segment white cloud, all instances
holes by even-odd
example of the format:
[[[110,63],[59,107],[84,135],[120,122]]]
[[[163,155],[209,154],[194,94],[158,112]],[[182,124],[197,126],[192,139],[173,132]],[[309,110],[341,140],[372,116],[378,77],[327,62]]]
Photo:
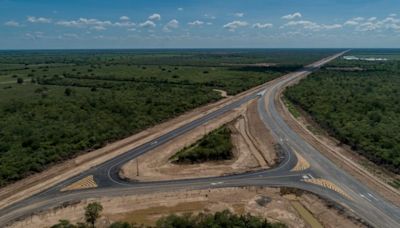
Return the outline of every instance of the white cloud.
[[[363,21],[366,19],[363,17],[356,17],[351,20],[358,21]]]
[[[134,22],[126,21],[127,20],[120,22],[116,22],[112,25],[114,26],[119,27],[132,27],[136,25]]]
[[[40,17],[28,16],[27,19],[28,22],[35,23],[51,23],[51,19],[49,18]]]
[[[263,23],[265,24],[260,23],[256,23],[251,27],[261,29],[271,28],[274,26],[270,23]]]
[[[297,18],[301,18],[302,16],[302,14],[298,12],[292,14],[290,14],[283,16],[282,15],[282,19],[288,20],[292,20]]]
[[[193,26],[200,26],[204,24],[204,22],[199,20],[194,20],[196,21],[189,22],[188,25]]]
[[[148,20],[144,22],[139,25],[140,27],[145,28],[152,28],[156,27],[156,24],[152,21]]]
[[[164,26],[163,30],[164,28],[164,31],[171,31],[171,29],[175,29],[179,27],[179,22],[175,19],[174,19],[170,21]]]
[[[127,16],[121,16],[119,19],[124,21],[129,20],[131,19]]]
[[[364,21],[363,23],[359,23],[356,28],[356,31],[366,32],[369,31],[378,31],[391,30],[396,32],[400,32],[400,19],[393,17],[388,17],[382,20],[372,20]]]
[[[359,22],[353,20],[349,20],[345,22],[344,25],[347,26],[354,26],[359,24]]]
[[[225,28],[229,30],[230,31],[234,31],[238,28],[242,27],[246,27],[248,24],[247,22],[243,21],[234,21],[230,22],[224,25],[223,28]]]
[[[326,30],[337,29],[342,28],[342,25],[338,24],[324,25],[326,24],[319,24],[315,22],[305,20],[301,20],[299,21],[291,21],[282,26],[281,27],[281,28],[288,27],[296,27],[301,28],[307,30],[319,31],[320,30]]]
[[[395,13],[393,13],[388,16],[390,17],[396,17],[398,15]]]
[[[103,26],[99,25],[98,26],[94,26],[90,28],[97,31],[103,31],[107,29]]]
[[[10,21],[8,21],[4,23],[5,26],[14,27],[19,27],[22,25],[18,24],[20,23],[12,20]]]
[[[376,17],[372,17],[368,18],[368,21],[374,21],[378,18]]]
[[[42,32],[37,31],[39,32],[30,33],[26,33],[25,36],[29,39],[35,40],[38,39],[45,38],[44,33]]]
[[[242,12],[238,12],[234,14],[236,17],[243,17],[244,15],[244,13]]]
[[[180,7],[176,10],[181,11],[185,10],[184,9]]]
[[[114,24],[110,21],[103,21],[96,19],[79,18],[78,20],[62,21],[57,22],[56,24],[59,25],[69,27],[75,27],[80,28],[85,27],[89,27],[94,26],[92,27],[99,26],[105,27],[107,26],[111,26]]]
[[[147,18],[152,21],[156,21],[161,20],[161,15],[156,13],[155,13],[151,15]]]
[[[330,30],[331,29],[338,29],[344,27],[342,25],[338,24],[333,24],[329,25],[322,25],[321,27],[324,29]]]

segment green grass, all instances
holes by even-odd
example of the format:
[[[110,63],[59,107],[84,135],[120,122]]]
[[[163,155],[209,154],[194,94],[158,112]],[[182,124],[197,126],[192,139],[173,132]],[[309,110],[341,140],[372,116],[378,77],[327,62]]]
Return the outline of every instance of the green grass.
[[[295,118],[299,118],[301,115],[301,114],[297,108],[296,108],[292,102],[285,97],[283,97],[284,104],[285,104],[289,111]]]
[[[232,150],[233,146],[231,140],[231,131],[227,126],[223,126],[213,131],[198,141],[194,144],[188,147],[183,149],[175,154],[171,159],[174,163],[199,163],[209,161],[228,160],[232,158],[233,156]]]
[[[400,189],[400,180],[398,179],[395,180],[389,183],[391,186],[397,189]]]

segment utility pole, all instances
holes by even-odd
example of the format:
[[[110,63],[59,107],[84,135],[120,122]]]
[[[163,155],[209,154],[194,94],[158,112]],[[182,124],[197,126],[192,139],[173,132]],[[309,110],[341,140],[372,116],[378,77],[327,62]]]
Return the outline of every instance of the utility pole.
[[[136,158],[137,172],[137,176],[139,176],[139,158]]]

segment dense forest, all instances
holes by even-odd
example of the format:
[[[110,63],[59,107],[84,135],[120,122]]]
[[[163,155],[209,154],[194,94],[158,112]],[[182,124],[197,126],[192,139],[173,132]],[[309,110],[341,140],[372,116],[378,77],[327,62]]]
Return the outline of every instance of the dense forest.
[[[278,77],[299,67],[307,61],[311,62],[330,54],[336,50],[285,50],[278,55],[276,50],[202,50],[171,51],[97,50],[88,51],[77,50],[73,51],[0,51],[0,187],[42,170],[50,165],[75,156],[81,152],[87,152],[137,132],[199,106],[221,99],[220,94],[213,89],[222,89],[233,95]],[[276,63],[272,66],[247,67],[241,63],[263,63],[267,61]]]
[[[233,156],[232,150],[233,146],[231,140],[231,132],[229,128],[225,125],[211,132],[207,135],[194,144],[188,147],[183,149],[175,154],[171,159],[176,163],[196,163],[208,161],[227,160],[232,158]]]
[[[289,100],[306,111],[324,128],[343,143],[350,145],[353,149],[377,164],[385,167],[400,174],[400,61],[396,59],[399,53],[392,60],[390,55],[386,53],[379,53],[389,59],[388,61],[348,61],[341,59],[334,62],[320,71],[316,72],[296,85],[287,89],[285,95]],[[363,56],[370,56],[374,53],[367,52]]]

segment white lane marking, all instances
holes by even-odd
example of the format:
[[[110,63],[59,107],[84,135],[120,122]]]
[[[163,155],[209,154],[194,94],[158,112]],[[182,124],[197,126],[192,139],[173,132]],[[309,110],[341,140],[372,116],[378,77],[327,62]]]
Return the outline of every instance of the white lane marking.
[[[375,197],[375,196],[370,193],[367,193],[368,195],[377,201],[379,200]]]
[[[365,199],[366,199],[371,202],[371,200],[369,198],[362,194],[360,194],[361,197]]]

